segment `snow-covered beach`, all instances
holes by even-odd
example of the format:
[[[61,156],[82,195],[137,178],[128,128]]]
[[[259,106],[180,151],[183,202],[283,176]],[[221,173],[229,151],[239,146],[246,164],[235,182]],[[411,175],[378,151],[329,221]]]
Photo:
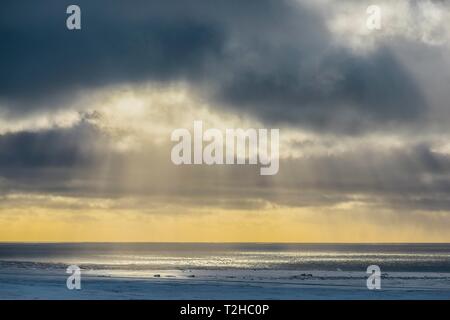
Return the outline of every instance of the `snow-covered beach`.
[[[386,275],[382,280],[382,290],[368,290],[366,286],[366,275],[362,273],[289,272],[277,272],[271,275],[271,271],[224,271],[216,272],[200,270],[180,271],[157,271],[145,278],[141,277],[100,276],[91,274],[87,270],[82,278],[82,290],[69,290],[66,286],[67,275],[62,270],[58,273],[36,270],[22,271],[24,270],[13,269],[0,272],[0,299],[450,299],[450,273],[443,274],[415,274],[411,273]]]

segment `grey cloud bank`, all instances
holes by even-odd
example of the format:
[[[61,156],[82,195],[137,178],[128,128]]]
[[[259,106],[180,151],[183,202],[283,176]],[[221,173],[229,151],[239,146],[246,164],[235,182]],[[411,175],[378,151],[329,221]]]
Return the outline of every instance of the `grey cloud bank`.
[[[420,119],[428,106],[416,81],[386,45],[364,56],[360,56],[344,46],[337,45],[321,11],[305,3],[286,0],[240,1],[200,1],[190,2],[174,0],[170,1],[134,1],[132,6],[121,1],[78,1],[83,13],[83,29],[75,32],[65,29],[65,2],[46,1],[32,4],[21,1],[7,1],[2,4],[0,36],[0,70],[0,98],[7,114],[15,115],[47,108],[63,108],[64,102],[80,90],[120,83],[136,83],[148,80],[162,82],[187,81],[202,90],[208,99],[219,101],[233,112],[260,119],[267,123],[278,123],[339,132],[363,131],[372,124],[382,126],[386,123],[406,123]]]

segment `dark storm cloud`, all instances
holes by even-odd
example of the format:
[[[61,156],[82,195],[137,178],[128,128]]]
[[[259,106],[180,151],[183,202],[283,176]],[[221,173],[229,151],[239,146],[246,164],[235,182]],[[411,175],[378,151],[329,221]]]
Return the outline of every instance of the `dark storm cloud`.
[[[110,183],[110,179],[116,183],[120,177],[118,172],[123,164],[124,158],[123,154],[114,149],[114,145],[121,134],[106,133],[90,122],[90,114],[82,114],[78,123],[68,128],[57,127],[38,131],[24,131],[0,135],[0,194],[6,194],[12,192],[48,192],[56,194],[94,196],[112,196],[115,192],[109,191],[102,194],[99,190],[99,186]],[[106,162],[110,167],[104,166]]]
[[[326,198],[328,194],[336,203],[348,201],[353,195],[364,198],[360,201],[394,208],[399,208],[411,210],[450,210],[450,155],[433,151],[433,146],[426,143],[405,145],[400,148],[388,148],[364,147],[335,154],[308,157],[284,161],[280,177],[286,190],[298,190],[300,195],[312,194],[318,206],[322,201],[318,195]],[[294,206],[301,205],[302,201],[293,197],[286,199],[286,204]]]
[[[34,132],[29,132],[25,131],[0,135],[0,172],[7,175],[7,171],[16,168],[62,167],[73,166],[90,162],[92,155],[101,151],[94,148],[98,145],[93,145],[92,141],[100,145],[101,135],[99,131],[87,124],[82,123],[74,127],[66,129],[53,129]]]
[[[416,85],[387,49],[381,49],[369,57],[362,57],[350,56],[346,51],[336,51],[330,56],[324,57],[317,69],[302,68],[301,62],[293,62],[291,70],[281,70],[268,74],[261,74],[259,70],[263,70],[264,66],[254,70],[238,72],[220,94],[234,107],[244,109],[257,114],[264,120],[302,124],[315,127],[350,130],[363,130],[367,120],[402,122],[414,120],[422,114],[425,102]]]
[[[5,193],[16,191],[30,192],[39,191],[46,191],[50,192],[76,194],[78,189],[86,189],[88,193],[94,191],[95,179],[92,174],[92,170],[99,170],[100,165],[108,156],[114,152],[111,148],[111,138],[85,120],[81,120],[78,124],[70,128],[58,128],[36,131],[25,131],[0,135],[0,192]],[[120,156],[116,155],[114,161],[121,161]]]
[[[8,111],[17,114],[34,111],[39,107],[60,106],[62,99],[68,99],[76,90],[124,82],[186,80],[207,92],[207,96],[220,100],[233,111],[257,117],[269,123],[279,122],[305,125],[315,128],[346,131],[357,129],[362,120],[404,122],[421,116],[425,103],[420,91],[411,78],[386,47],[364,57],[358,56],[345,49],[331,46],[332,39],[320,14],[290,1],[271,0],[249,1],[182,1],[76,1],[82,11],[82,31],[68,31],[65,26],[65,9],[71,3],[64,1],[41,1],[31,3],[19,0],[3,2],[0,15],[0,98],[8,107]]]
[[[200,72],[209,55],[217,55],[221,49],[222,36],[218,27],[198,17],[191,17],[180,12],[180,4],[174,10],[175,17],[163,12],[168,9],[164,4],[150,3],[139,1],[132,5],[119,1],[77,1],[82,9],[82,31],[70,31],[66,29],[66,9],[70,2],[65,1],[43,1],[30,3],[22,1],[9,1],[2,4],[0,31],[0,68],[2,72],[0,79],[0,96],[17,108],[33,109],[38,104],[47,103],[49,97],[54,98],[81,88],[86,88],[122,82],[146,80],[146,79],[169,80],[185,75],[194,76]]]

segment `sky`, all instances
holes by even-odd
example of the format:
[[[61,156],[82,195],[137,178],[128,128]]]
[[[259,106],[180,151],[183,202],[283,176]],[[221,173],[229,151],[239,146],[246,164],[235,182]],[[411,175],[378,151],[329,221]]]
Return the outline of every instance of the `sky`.
[[[300,0],[167,0],[103,1],[3,0],[0,12],[0,241],[84,241],[319,242],[450,242],[450,2],[435,0],[362,1]],[[174,165],[170,158],[172,146],[171,133],[178,128],[192,129],[194,120],[202,120],[206,128],[275,128],[280,130],[280,163],[277,175],[261,176],[256,165]],[[76,3],[81,9],[81,30],[66,29],[67,7]],[[381,9],[380,29],[367,28],[368,7],[375,4]]]

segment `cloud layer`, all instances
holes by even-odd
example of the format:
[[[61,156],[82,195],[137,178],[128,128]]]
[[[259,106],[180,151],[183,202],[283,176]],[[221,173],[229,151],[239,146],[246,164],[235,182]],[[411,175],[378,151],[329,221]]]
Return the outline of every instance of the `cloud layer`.
[[[120,1],[101,2],[81,1],[83,29],[76,33],[65,29],[64,1],[47,5],[37,3],[25,10],[22,2],[13,1],[5,3],[2,12],[2,34],[0,67],[4,76],[0,80],[0,96],[9,113],[23,113],[51,107],[61,108],[65,99],[71,99],[79,90],[131,82],[156,81],[165,83],[184,80],[205,91],[208,98],[215,99],[235,112],[261,119],[267,123],[285,123],[305,126],[320,130],[344,131],[363,130],[374,122],[378,125],[414,121],[425,113],[429,107],[424,93],[410,71],[403,65],[391,44],[402,38],[396,34],[387,41],[380,40],[373,50],[362,55],[348,47],[345,42],[338,43],[336,34],[343,31],[330,29],[330,18],[324,13],[332,9],[338,17],[340,9],[325,3],[318,9],[307,2],[263,0],[246,2],[236,1],[221,2],[203,1],[187,4],[183,1],[135,1],[132,7]],[[364,8],[359,5],[360,17],[366,17]],[[415,49],[424,51],[419,43]]]

